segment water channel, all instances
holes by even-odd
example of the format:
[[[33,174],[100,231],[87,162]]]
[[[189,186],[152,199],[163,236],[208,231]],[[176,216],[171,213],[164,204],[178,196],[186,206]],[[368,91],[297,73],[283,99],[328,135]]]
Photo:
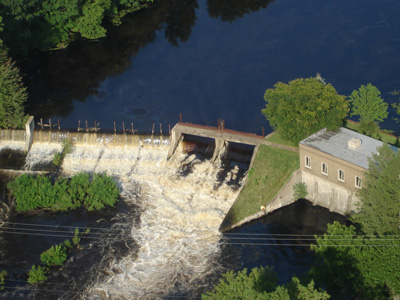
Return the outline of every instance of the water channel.
[[[158,4],[152,9],[127,17],[119,28],[109,28],[109,37],[95,41],[78,41],[61,51],[34,54],[21,64],[30,93],[28,111],[38,118],[60,120],[62,128],[77,128],[78,121],[99,122],[102,130],[112,130],[115,121],[120,131],[122,122],[131,123],[141,132],[150,132],[154,122],[167,128],[177,122],[181,113],[185,121],[215,126],[218,118],[224,119],[227,127],[260,134],[262,126],[271,131],[260,111],[264,107],[263,93],[278,81],[287,82],[295,78],[314,76],[317,71],[342,94],[348,95],[362,84],[371,83],[379,88],[387,103],[395,103],[399,98],[389,93],[399,88],[400,60],[399,4],[396,0],[374,1],[323,1],[260,0],[249,3],[241,1],[179,0]],[[32,264],[39,262],[40,253],[59,240],[55,238],[9,234],[2,237],[0,268],[10,269],[14,281],[4,295],[32,299],[127,299],[131,297],[145,299],[169,299],[175,297],[194,299],[215,283],[222,272],[272,264],[284,283],[295,274],[304,274],[314,262],[313,255],[300,239],[299,234],[321,234],[327,223],[344,218],[303,201],[282,209],[262,220],[251,223],[221,236],[216,232],[222,213],[238,193],[234,186],[225,182],[214,192],[214,184],[222,170],[210,164],[205,153],[179,153],[171,162],[165,163],[165,150],[151,148],[130,152],[89,149],[75,149],[65,163],[64,172],[89,171],[108,171],[118,179],[123,193],[123,201],[115,208],[96,214],[81,211],[68,214],[23,216],[12,214],[9,222],[73,227],[90,227],[97,238],[82,241],[82,251],[76,251],[63,270],[52,275],[50,283],[35,290],[28,289],[22,282],[26,279],[25,274]],[[237,167],[245,173],[247,160],[232,159],[221,168],[225,174]],[[390,116],[381,126],[399,132],[398,125],[393,119],[395,111],[390,107]],[[47,159],[51,153],[40,153],[40,147],[30,166]],[[290,234],[296,241],[279,240],[270,234]],[[196,147],[207,149],[202,140]]]

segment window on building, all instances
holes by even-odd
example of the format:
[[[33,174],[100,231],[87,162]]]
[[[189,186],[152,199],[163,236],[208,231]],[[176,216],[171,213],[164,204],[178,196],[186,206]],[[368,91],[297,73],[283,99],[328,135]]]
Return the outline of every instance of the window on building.
[[[321,173],[325,175],[328,175],[328,165],[325,163],[321,163]]]
[[[356,176],[355,177],[355,185],[357,188],[361,188],[362,186],[362,179],[360,177]]]
[[[338,172],[338,180],[344,182],[345,180],[345,175],[343,170],[339,169]]]
[[[307,156],[305,156],[305,167],[311,169],[311,158]]]

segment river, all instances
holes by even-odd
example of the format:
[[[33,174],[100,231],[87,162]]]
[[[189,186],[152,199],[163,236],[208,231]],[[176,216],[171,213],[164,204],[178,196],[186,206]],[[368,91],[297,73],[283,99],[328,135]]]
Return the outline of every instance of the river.
[[[326,224],[335,220],[345,221],[343,217],[303,201],[282,209],[260,220],[222,234],[217,231],[223,219],[239,192],[251,153],[238,149],[221,164],[211,162],[206,155],[208,147],[202,142],[190,141],[190,145],[181,145],[167,162],[168,142],[149,143],[136,147],[104,147],[92,145],[75,145],[73,151],[65,157],[62,167],[62,173],[68,176],[82,171],[92,173],[106,172],[117,180],[121,193],[121,199],[117,207],[105,210],[99,213],[82,211],[55,214],[42,212],[30,214],[17,214],[11,210],[7,201],[1,206],[9,217],[2,227],[0,254],[0,269],[6,269],[10,275],[2,295],[5,299],[19,297],[30,299],[168,299],[174,298],[195,299],[214,285],[224,271],[268,265],[274,266],[282,281],[287,282],[294,275],[304,275],[314,263],[314,257],[308,246],[314,234],[322,234],[326,228]],[[40,254],[54,244],[63,242],[78,227],[83,231],[90,227],[90,233],[83,235],[79,250],[72,250],[64,267],[51,273],[48,282],[33,288],[26,284],[26,274],[32,265],[40,263]],[[59,144],[34,143],[26,159],[27,168],[35,170],[42,168],[51,161],[54,152],[60,150]],[[1,171],[5,179],[12,171]],[[228,177],[228,172],[236,174],[238,178]]]
[[[286,82],[301,77],[312,77],[318,72],[343,95],[348,95],[362,84],[371,83],[379,88],[385,101],[391,104],[399,101],[398,97],[389,93],[399,88],[398,77],[400,70],[400,45],[399,20],[400,6],[397,0],[370,1],[326,1],[260,0],[254,1],[176,0],[157,4],[154,9],[128,16],[120,27],[109,29],[109,38],[93,41],[77,41],[65,50],[34,55],[21,66],[29,88],[29,112],[37,117],[59,119],[63,128],[77,128],[79,120],[86,121],[92,127],[96,120],[102,129],[112,129],[115,121],[118,130],[122,130],[122,122],[133,125],[141,132],[150,132],[153,123],[162,124],[164,129],[178,121],[181,112],[184,121],[217,126],[217,119],[224,119],[227,128],[258,133],[265,127],[267,133],[271,130],[260,112],[264,105],[263,94],[278,81]],[[394,109],[390,107],[390,115],[382,125],[385,129],[398,130],[398,124],[393,121]]]
[[[399,88],[400,60],[399,5],[397,0],[371,1],[301,1],[283,0],[233,1],[178,0],[160,3],[152,9],[127,17],[119,28],[109,28],[109,37],[95,41],[77,41],[64,50],[47,53],[36,53],[20,64],[29,92],[28,111],[37,118],[60,120],[61,128],[76,128],[87,120],[90,127],[96,121],[103,130],[113,130],[113,123],[121,132],[123,122],[134,125],[139,132],[150,132],[154,123],[163,125],[164,130],[178,121],[181,112],[184,121],[216,126],[218,119],[224,119],[227,128],[258,133],[265,127],[267,134],[271,130],[260,112],[264,105],[263,93],[277,82],[313,76],[318,72],[342,94],[348,95],[362,84],[371,83],[379,88],[384,99],[390,104],[399,101],[391,92]],[[328,223],[343,218],[306,202],[300,202],[280,210],[264,219],[234,230],[222,236],[217,233],[217,224],[238,191],[227,183],[214,192],[215,179],[220,170],[199,155],[178,153],[172,161],[165,162],[165,151],[150,149],[131,153],[104,150],[76,151],[68,157],[64,167],[65,172],[106,170],[118,179],[124,197],[117,208],[98,214],[79,212],[69,214],[21,216],[12,215],[10,222],[75,227],[91,227],[97,239],[82,239],[82,251],[75,252],[63,270],[52,275],[50,283],[34,291],[23,285],[24,275],[33,263],[38,263],[40,253],[61,239],[11,234],[2,237],[1,260],[0,267],[10,270],[13,280],[2,296],[38,299],[107,299],[147,298],[151,299],[196,298],[216,282],[221,273],[229,269],[250,268],[261,265],[273,265],[284,283],[295,274],[304,274],[314,262],[313,254],[302,243],[300,234],[321,234]],[[399,132],[391,107],[389,117],[381,126]],[[291,234],[296,241],[297,247],[289,244],[270,234]],[[229,172],[237,164],[246,169],[240,164],[231,162],[223,167]],[[36,160],[49,159],[37,153]]]

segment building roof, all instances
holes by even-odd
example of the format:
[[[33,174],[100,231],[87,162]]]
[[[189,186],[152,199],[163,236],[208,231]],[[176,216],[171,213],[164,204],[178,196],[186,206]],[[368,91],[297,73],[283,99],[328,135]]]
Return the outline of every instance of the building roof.
[[[308,137],[299,143],[318,150],[366,169],[368,169],[368,157],[372,158],[372,154],[377,152],[376,148],[382,146],[383,142],[342,127],[336,131],[328,131],[323,129]],[[361,140],[361,146],[355,149],[353,147],[356,140]],[[394,151],[398,151],[398,148],[391,146]]]

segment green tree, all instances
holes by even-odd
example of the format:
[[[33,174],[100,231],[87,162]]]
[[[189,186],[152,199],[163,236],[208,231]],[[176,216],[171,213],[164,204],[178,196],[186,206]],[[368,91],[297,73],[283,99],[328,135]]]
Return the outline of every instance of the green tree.
[[[20,74],[19,70],[11,59],[6,56],[5,52],[0,50],[0,128],[23,128],[24,125],[27,118],[24,113],[24,105],[27,99],[27,93]]]
[[[58,266],[62,266],[66,260],[67,258],[67,254],[66,247],[62,244],[58,245],[53,246],[49,249],[42,253],[40,257],[42,263],[47,266],[49,267]]]
[[[41,14],[47,22],[49,30],[46,33],[45,45],[60,47],[64,47],[66,45],[64,43],[69,40],[72,30],[76,24],[76,20],[80,15],[81,12],[80,7],[80,0],[48,0],[42,2]]]
[[[351,105],[351,116],[356,115],[360,115],[361,130],[370,135],[375,133],[379,128],[378,121],[382,122],[388,115],[387,108],[388,110],[388,106],[381,97],[381,93],[376,87],[369,83],[366,86],[362,85],[358,90],[354,90],[349,97],[349,101]]]
[[[33,284],[35,284],[43,282],[47,280],[47,275],[49,271],[48,268],[40,266],[40,265],[36,267],[36,265],[34,265],[29,272],[28,283]]]
[[[294,276],[288,284],[281,286],[277,286],[278,278],[276,274],[271,267],[253,268],[249,274],[246,268],[237,272],[229,271],[223,275],[223,277],[213,290],[202,295],[202,300],[212,300],[216,299],[221,300],[233,300],[250,299],[254,300],[261,299],[281,300],[302,299],[311,299],[320,300],[329,299],[329,295],[325,292],[316,290],[312,281],[307,285],[302,285],[299,279]]]
[[[352,215],[352,221],[360,224],[363,231],[368,234],[376,234],[380,235],[391,234],[400,234],[400,151],[395,152],[388,144],[384,144],[378,149],[378,153],[372,155],[372,159],[369,159],[369,168],[365,175],[362,189],[358,193],[361,202],[360,213]]]
[[[5,30],[1,35],[13,55],[27,55],[31,49],[36,49],[47,50],[55,48],[62,48],[67,46],[70,40],[74,39],[74,33],[78,33],[83,37],[91,39],[95,39],[105,36],[106,30],[103,25],[107,21],[114,20],[114,25],[121,24],[120,18],[128,13],[148,6],[154,0],[0,0],[0,15],[4,18]]]
[[[353,297],[360,299],[384,299],[399,293],[400,289],[400,260],[399,241],[390,237],[367,236],[363,234],[359,235],[354,226],[348,226],[342,225],[338,222],[334,222],[333,224],[329,224],[327,232],[321,237],[316,237],[317,245],[312,245],[311,247],[317,255],[317,264],[312,269],[309,275],[320,284],[326,287],[328,293],[334,297],[339,299]]]
[[[72,30],[81,34],[84,38],[94,39],[106,36],[106,29],[102,25],[103,17],[105,13],[111,6],[111,0],[95,0],[93,1],[86,1],[82,8],[82,15],[77,21],[75,26]]]
[[[274,85],[274,89],[267,89],[264,96],[266,103],[266,108],[262,110],[269,122],[272,128],[280,134],[285,139],[297,143],[311,134],[325,127],[329,130],[337,130],[343,123],[349,110],[345,96],[339,95],[331,84],[326,84],[315,78],[300,78],[292,81],[287,84],[280,82]]]

